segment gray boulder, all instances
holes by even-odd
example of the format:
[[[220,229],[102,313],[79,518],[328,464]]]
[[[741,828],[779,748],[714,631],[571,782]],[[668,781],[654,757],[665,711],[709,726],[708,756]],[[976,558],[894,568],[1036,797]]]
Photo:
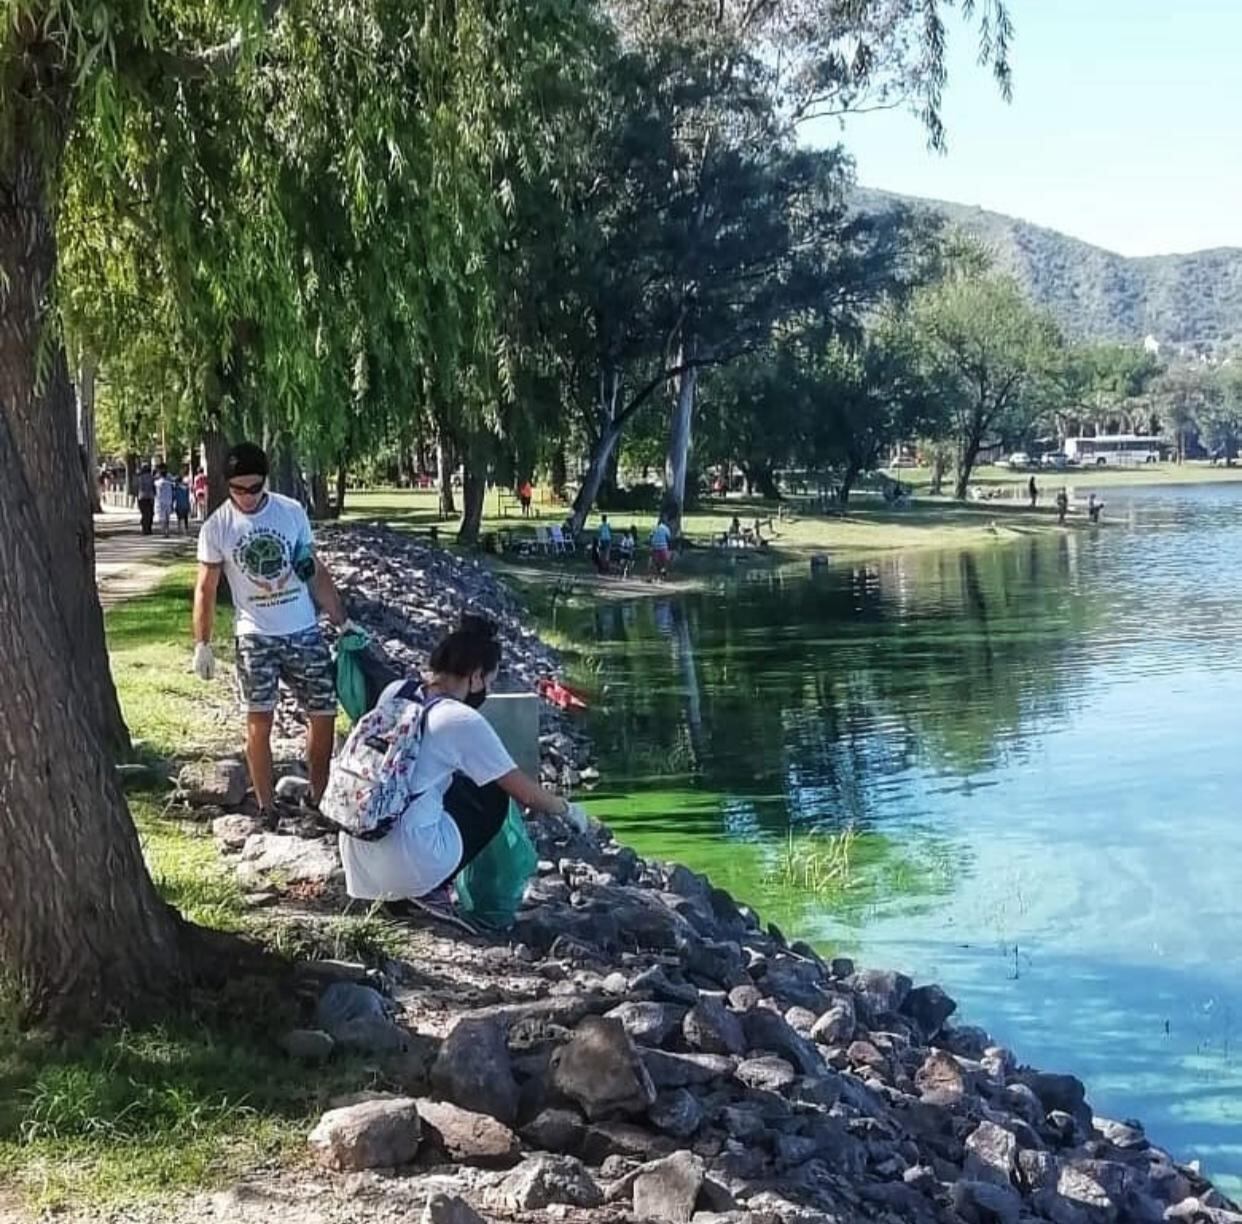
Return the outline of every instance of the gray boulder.
[[[320,998],[316,1010],[316,1023],[338,1044],[344,1048],[367,1054],[399,1053],[407,1048],[409,1035],[406,1030],[392,1022],[393,1005],[373,987],[340,980],[327,988]]]
[[[952,1202],[956,1210],[968,1219],[977,1219],[986,1224],[1018,1224],[1022,1210],[1022,1199],[1018,1192],[1011,1187],[999,1185],[993,1182],[981,1182],[963,1178],[953,1183],[951,1189]]]
[[[587,1132],[587,1127],[578,1112],[566,1109],[546,1108],[520,1130],[521,1137],[532,1147],[560,1154],[580,1155]]]
[[[792,1065],[785,1060],[774,1055],[767,1055],[745,1060],[737,1066],[735,1073],[736,1078],[748,1087],[759,1090],[780,1093],[791,1087],[798,1079],[798,1074]]]
[[[436,1094],[462,1107],[486,1114],[510,1127],[517,1119],[519,1103],[519,1089],[513,1074],[504,1026],[496,1019],[467,1017],[458,1021],[442,1044],[431,1071],[431,1083]]]
[[[418,1152],[421,1136],[421,1124],[416,1104],[411,1098],[384,1098],[365,1101],[329,1111],[323,1115],[309,1136],[308,1142],[320,1163],[336,1171],[350,1171],[401,1166],[410,1163]]]
[[[214,818],[211,823],[212,834],[219,848],[226,852],[240,852],[250,837],[263,831],[262,823],[257,817],[239,813],[232,813]]]
[[[815,1044],[795,1032],[782,1016],[765,1008],[757,1008],[745,1014],[743,1021],[746,1039],[752,1049],[772,1052],[789,1060],[802,1074],[813,1075],[822,1073],[825,1069],[824,1060]]]
[[[518,1159],[520,1148],[517,1137],[509,1128],[489,1115],[468,1111],[448,1102],[420,1100],[416,1104],[423,1124],[423,1142],[441,1148],[453,1161],[471,1165],[508,1167]]]
[[[811,1030],[810,1035],[812,1039],[826,1045],[845,1045],[853,1039],[857,1024],[855,1009],[852,998],[843,995],[836,998],[816,1021]]]
[[[633,1182],[633,1201],[634,1215],[640,1219],[665,1221],[669,1224],[689,1224],[694,1213],[694,1206],[705,1177],[703,1161],[691,1152],[681,1151],[644,1167]]]
[[[427,1201],[421,1219],[421,1224],[486,1224],[482,1216],[460,1196],[436,1193]]]
[[[656,1094],[651,1078],[623,1025],[617,1020],[591,1016],[580,1022],[570,1042],[555,1051],[550,1064],[549,1087],[554,1094],[578,1104],[590,1119],[643,1113],[655,1102]]]
[[[177,788],[191,806],[206,806],[211,805],[228,808],[238,806],[245,798],[247,787],[247,772],[242,762],[234,759],[191,762],[182,767],[177,778]]]
[[[536,1211],[557,1203],[582,1208],[600,1207],[603,1202],[603,1193],[581,1162],[570,1156],[539,1154],[526,1160],[505,1177],[495,1191],[495,1198],[499,1206],[509,1211]]]
[[[641,1045],[660,1046],[681,1026],[688,1010],[682,1005],[654,1001],[642,1002],[626,1001],[606,1013],[606,1018],[619,1021],[633,1041]]]
[[[955,1058],[947,1052],[936,1050],[929,1054],[915,1074],[915,1084],[924,1100],[934,1103],[951,1105],[962,1100],[966,1090],[966,1080],[964,1072]]]
[[[688,1138],[698,1130],[703,1120],[703,1110],[697,1098],[684,1087],[661,1093],[648,1111],[648,1118],[656,1129],[679,1138]]]
[[[326,1032],[319,1030],[295,1029],[283,1035],[278,1044],[289,1057],[301,1062],[311,1064],[325,1062],[331,1055],[335,1045],[333,1038]]]
[[[709,1054],[740,1055],[746,1051],[746,1038],[741,1020],[717,999],[704,997],[684,1017],[682,1028],[687,1044],[693,1049]]]
[[[659,1090],[683,1087],[705,1085],[732,1077],[737,1061],[726,1056],[695,1053],[685,1054],[654,1050],[643,1050],[642,1057],[654,1086]]]
[[[957,1008],[956,1002],[937,985],[929,984],[910,990],[901,1006],[901,1012],[916,1023],[926,1039],[931,1039],[939,1033],[945,1023]]]
[[[237,868],[237,878],[243,887],[257,889],[268,884],[285,886],[301,883],[326,884],[344,877],[335,841],[320,839],[313,840],[270,833],[256,833],[246,839]]]
[[[965,1144],[967,1154],[964,1169],[966,1178],[981,1181],[991,1181],[1006,1186],[1011,1184],[1015,1167],[1018,1148],[1017,1138],[1012,1132],[986,1119],[967,1138]]]
[[[856,972],[847,979],[847,985],[854,991],[857,1006],[868,1020],[874,1020],[887,1013],[899,1012],[912,986],[911,979],[905,975],[891,970],[870,969]]]

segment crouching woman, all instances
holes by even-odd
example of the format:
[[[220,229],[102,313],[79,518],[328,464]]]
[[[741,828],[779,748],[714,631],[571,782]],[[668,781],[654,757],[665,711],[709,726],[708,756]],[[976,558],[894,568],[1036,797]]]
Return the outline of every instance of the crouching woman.
[[[432,651],[421,695],[427,704],[422,738],[408,788],[416,796],[387,835],[373,842],[340,834],[340,847],[349,895],[356,899],[393,901],[425,899],[443,905],[453,878],[495,838],[506,818],[510,798],[531,811],[566,817],[581,832],[588,824],[584,810],[541,787],[517,767],[495,731],[478,711],[495,681],[502,653],[493,624],[482,617],[468,617]],[[380,702],[391,699],[406,682],[398,680],[381,695]]]

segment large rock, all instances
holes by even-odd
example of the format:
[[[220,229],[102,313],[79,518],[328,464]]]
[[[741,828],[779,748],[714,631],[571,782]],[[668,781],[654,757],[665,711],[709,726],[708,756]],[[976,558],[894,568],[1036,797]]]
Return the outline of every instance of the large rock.
[[[630,1037],[638,1044],[659,1047],[681,1026],[688,1010],[682,1005],[653,1001],[639,1002],[629,1001],[621,1004],[606,1013],[606,1017],[620,1022]]]
[[[419,1100],[416,1105],[423,1124],[425,1142],[440,1147],[456,1162],[474,1165],[507,1167],[516,1161],[521,1151],[517,1137],[507,1126],[488,1115],[469,1111],[447,1102]]]
[[[823,988],[824,975],[819,966],[810,962],[783,962],[769,966],[762,980],[762,986],[766,993],[779,999],[785,1007],[797,1005],[818,1013],[824,1010],[830,998]]]
[[[984,1224],[1017,1224],[1021,1217],[1022,1207],[1022,1198],[1013,1188],[992,1183],[963,1179],[953,1183],[951,1190],[952,1201],[957,1211],[968,1219],[980,1220]]]
[[[964,1171],[966,1177],[974,1180],[995,1182],[1002,1185],[1010,1185],[1013,1177],[1018,1147],[1017,1138],[1012,1132],[986,1119],[967,1138],[965,1144],[967,1154]]]
[[[250,837],[263,832],[262,822],[255,816],[239,813],[231,813],[214,818],[211,823],[211,830],[219,848],[227,852],[240,852]]]
[[[784,1092],[797,1081],[798,1075],[793,1066],[785,1060],[774,1055],[768,1055],[745,1060],[737,1066],[735,1073],[737,1079],[750,1088],[776,1093]]]
[[[790,1061],[802,1074],[811,1075],[821,1074],[825,1069],[825,1063],[816,1045],[795,1032],[782,1016],[765,1008],[757,1008],[745,1014],[743,1022],[747,1041],[752,1049],[775,1053]]]
[[[250,836],[243,847],[237,869],[237,879],[245,888],[257,888],[268,884],[285,886],[302,883],[327,884],[343,876],[335,841],[320,839],[312,840],[270,833],[261,833]]]
[[[699,993],[696,987],[688,983],[673,982],[660,965],[654,965],[637,975],[630,984],[630,989],[636,994],[650,992],[656,1000],[683,1004],[691,1008],[698,1002]]]
[[[579,1155],[588,1132],[586,1124],[575,1110],[548,1108],[543,1110],[525,1126],[520,1131],[521,1136],[530,1146],[559,1154]]]
[[[497,1204],[510,1211],[536,1211],[558,1203],[583,1208],[593,1208],[603,1205],[603,1192],[579,1160],[569,1156],[539,1154],[525,1160],[502,1181],[495,1193]]]
[[[847,985],[854,991],[857,1006],[868,1020],[872,1021],[885,1014],[899,1012],[912,986],[911,979],[897,971],[872,969],[855,972],[847,981]]]
[[[341,980],[328,987],[318,1001],[316,1015],[318,1025],[344,1048],[367,1054],[399,1053],[407,1048],[409,1033],[392,1022],[393,1005],[372,987]]]
[[[1060,1168],[1056,1188],[1059,1195],[1077,1205],[1109,1218],[1116,1218],[1118,1210],[1125,1198],[1129,1172],[1124,1164],[1097,1160],[1076,1160],[1063,1163]]]
[[[915,1074],[915,1084],[924,1100],[937,1104],[952,1105],[962,1100],[966,1090],[966,1077],[956,1058],[947,1052],[936,1050],[929,1054]]]
[[[589,1016],[579,1024],[570,1042],[553,1053],[548,1087],[557,1095],[577,1103],[590,1119],[643,1113],[655,1102],[656,1092],[649,1073],[620,1021]]]
[[[428,1199],[421,1218],[421,1224],[486,1224],[482,1216],[461,1197],[437,1192]]]
[[[1072,1075],[1048,1073],[1036,1071],[1025,1071],[1016,1077],[1034,1091],[1047,1113],[1058,1111],[1071,1115],[1089,1134],[1092,1126],[1092,1112],[1085,1099],[1085,1088],[1081,1081]]]
[[[320,1163],[336,1171],[352,1171],[400,1166],[410,1163],[418,1152],[421,1136],[421,1124],[416,1102],[409,1098],[385,1098],[365,1101],[329,1111],[323,1115],[307,1140]]]
[[[682,1030],[687,1042],[692,1048],[704,1053],[727,1055],[740,1055],[746,1051],[746,1039],[741,1020],[717,999],[705,997],[685,1015],[682,1025]]]
[[[652,1124],[659,1130],[679,1138],[688,1138],[697,1131],[703,1120],[703,1110],[697,1098],[685,1088],[678,1088],[661,1093],[649,1110],[648,1117]]]
[[[634,1215],[639,1219],[665,1221],[669,1224],[689,1224],[694,1212],[694,1205],[704,1181],[705,1171],[702,1159],[688,1152],[682,1151],[645,1167],[633,1181],[633,1199]]]
[[[812,1027],[810,1035],[812,1039],[826,1045],[846,1045],[853,1039],[857,1024],[855,1008],[851,997],[843,995],[836,998],[816,1021]]]
[[[956,1011],[957,1003],[937,985],[932,984],[911,989],[901,1006],[902,1013],[915,1021],[925,1038],[929,1040],[938,1034],[947,1020]]]
[[[312,1064],[324,1062],[331,1056],[335,1045],[333,1038],[327,1033],[321,1030],[295,1029],[284,1034],[279,1040],[278,1044],[289,1057],[301,1062]]]
[[[688,1054],[674,1053],[657,1050],[645,1050],[642,1054],[643,1060],[654,1086],[659,1090],[704,1085],[732,1077],[737,1061],[726,1056],[694,1053]]]
[[[241,804],[245,797],[247,788],[247,776],[245,767],[240,761],[233,759],[191,762],[182,767],[177,777],[177,787],[191,806],[206,806],[211,805],[228,808]]]
[[[497,1019],[468,1017],[458,1021],[442,1044],[431,1073],[431,1084],[438,1095],[462,1107],[487,1114],[510,1127],[517,1119],[519,1103],[519,1088],[513,1075],[504,1027]]]

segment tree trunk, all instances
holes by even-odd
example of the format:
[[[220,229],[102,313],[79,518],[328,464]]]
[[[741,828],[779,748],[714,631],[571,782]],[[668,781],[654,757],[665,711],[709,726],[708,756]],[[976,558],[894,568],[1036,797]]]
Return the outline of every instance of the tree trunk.
[[[208,513],[212,512],[226,500],[228,496],[225,462],[230,445],[227,435],[220,428],[213,428],[204,433],[203,448],[205,468],[208,478]]]
[[[665,470],[664,516],[675,539],[681,534],[681,521],[685,504],[686,482],[692,439],[693,414],[698,373],[697,367],[691,367],[681,374],[678,383],[678,392],[673,410]],[[696,342],[692,336],[683,345],[680,364],[692,359],[696,350]]]
[[[334,516],[340,518],[344,511],[347,492],[348,475],[346,458],[343,454],[338,461],[336,472],[336,490]]]
[[[550,482],[554,496],[563,501],[567,496],[568,466],[563,445],[558,445],[552,456],[550,475]]]
[[[747,466],[743,471],[746,482],[748,495],[752,495],[757,492],[762,499],[769,500],[780,500],[781,496],[772,468],[769,464],[760,464],[753,466]]]
[[[849,502],[853,487],[861,470],[861,465],[851,461],[846,467],[838,488],[838,502],[843,509],[848,508]]]
[[[958,466],[955,487],[955,498],[960,501],[966,500],[968,495],[969,480],[976,462],[981,444],[981,434],[974,434],[964,445],[959,455]]]
[[[486,491],[486,476],[476,472],[472,464],[467,463],[463,486],[463,509],[457,537],[458,544],[471,545],[478,543],[480,531]]]
[[[55,601],[67,631],[69,647],[58,664],[75,676],[76,700],[85,702],[111,760],[128,756],[130,743],[108,666],[101,611],[95,581],[94,531],[84,480],[65,478],[81,469],[76,422],[76,408],[63,347],[43,334],[48,325],[48,296],[56,261],[55,235],[43,196],[47,171],[35,152],[41,138],[20,131],[8,166],[0,165],[0,181],[9,200],[0,208],[0,415],[5,419],[21,469],[0,466],[5,483],[26,487],[40,521],[39,542],[54,562]],[[7,638],[9,646],[21,637],[18,633]],[[0,783],[0,803],[6,802]]]
[[[95,411],[95,397],[97,364],[90,354],[83,356],[79,368],[78,389],[78,440],[84,456],[88,502],[92,513],[100,513],[102,509],[99,475],[99,465]]]
[[[944,454],[937,448],[933,455],[930,478],[929,493],[933,496],[941,496],[943,483],[946,467],[946,460]]]
[[[131,502],[136,498],[137,486],[137,478],[139,466],[139,458],[136,452],[129,451],[125,456],[125,471],[126,493]]]
[[[78,463],[74,401],[63,347],[44,333],[57,253],[46,193],[54,189],[55,169],[37,155],[57,134],[56,122],[37,136],[21,126],[1,168],[6,198],[0,213],[0,484],[0,685],[0,739],[5,763],[0,809],[0,966],[17,987],[25,1017],[65,1027],[95,1026],[116,1014],[135,1014],[144,1002],[175,990],[181,962],[181,923],[158,896],[143,863],[139,843],[113,768],[117,751],[127,740],[110,677],[93,570],[94,552],[89,507],[81,482],[63,479]]]
[[[601,434],[592,448],[587,470],[584,476],[573,506],[571,517],[574,534],[580,532],[595,503],[612,455],[616,452],[623,427],[611,422]]]
[[[307,487],[310,516],[317,520],[323,520],[332,517],[332,508],[329,501],[328,490],[328,482],[326,477],[321,471],[315,471],[310,476]]]
[[[456,464],[451,441],[442,435],[437,442],[437,463],[439,487],[439,502],[440,514],[443,519],[448,519],[456,515],[456,509],[452,481]]]

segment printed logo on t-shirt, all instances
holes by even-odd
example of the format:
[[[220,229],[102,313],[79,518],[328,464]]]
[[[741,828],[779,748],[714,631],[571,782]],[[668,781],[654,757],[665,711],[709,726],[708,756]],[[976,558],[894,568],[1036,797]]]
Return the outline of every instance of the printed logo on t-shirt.
[[[289,602],[298,596],[298,586],[288,589],[294,580],[291,544],[279,533],[267,527],[257,527],[239,540],[233,551],[233,561],[261,593],[254,596],[252,601],[258,606],[270,608]]]

